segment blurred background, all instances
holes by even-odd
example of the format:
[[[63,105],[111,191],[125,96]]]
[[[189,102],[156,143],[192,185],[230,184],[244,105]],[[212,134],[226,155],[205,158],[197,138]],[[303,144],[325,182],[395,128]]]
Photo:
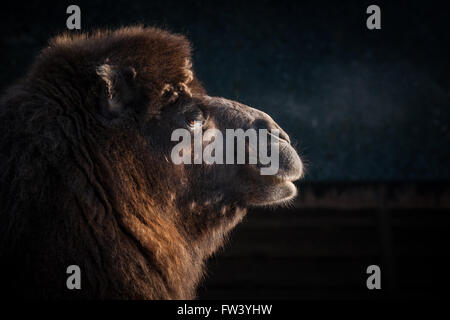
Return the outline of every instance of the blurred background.
[[[0,87],[2,91],[25,72],[50,37],[66,30],[67,6],[74,3],[80,6],[82,31],[136,24],[156,26],[184,34],[192,41],[194,49],[194,69],[210,95],[234,99],[267,112],[288,132],[307,165],[306,178],[298,184],[300,195],[290,208],[251,210],[245,222],[232,233],[229,243],[209,263],[208,275],[199,292],[200,299],[237,298],[314,299],[443,297],[446,293],[449,265],[450,215],[450,5],[435,1],[234,1],[112,1],[93,0],[70,2],[17,1],[3,4],[0,13]],[[368,290],[366,268],[373,264],[381,266],[382,290]],[[375,3],[381,8],[381,30],[368,30],[366,8]]]

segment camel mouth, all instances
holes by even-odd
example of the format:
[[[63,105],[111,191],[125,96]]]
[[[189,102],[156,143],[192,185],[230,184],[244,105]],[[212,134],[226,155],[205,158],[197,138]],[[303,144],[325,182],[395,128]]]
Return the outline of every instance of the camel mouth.
[[[280,148],[280,166],[277,174],[264,176],[260,175],[255,177],[256,179],[254,189],[258,191],[254,193],[249,197],[248,203],[252,206],[274,206],[288,203],[297,196],[298,192],[297,188],[293,182],[302,178],[304,174],[304,168],[303,163],[296,151],[290,144],[285,144],[283,148]]]
[[[263,205],[275,205],[287,203],[296,197],[298,193],[298,189],[297,188],[293,182],[288,180],[285,180],[279,184],[275,185],[277,189],[276,198],[271,199],[271,201],[267,201],[267,203],[263,203]]]
[[[250,199],[248,203],[251,206],[257,207],[264,206],[273,206],[280,205],[288,203],[297,196],[298,192],[297,188],[292,181],[282,181],[282,182],[268,186],[264,187],[264,191],[257,196]]]

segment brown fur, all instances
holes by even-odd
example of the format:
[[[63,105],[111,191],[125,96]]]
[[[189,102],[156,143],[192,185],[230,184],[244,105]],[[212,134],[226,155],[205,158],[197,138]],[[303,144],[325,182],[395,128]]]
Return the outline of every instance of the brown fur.
[[[196,101],[200,105],[205,92],[191,70],[191,46],[184,37],[153,28],[134,27],[85,35],[56,37],[42,52],[26,77],[8,91],[2,99],[0,113],[0,158],[2,169],[0,181],[0,238],[1,284],[10,296],[37,298],[116,298],[139,299],[182,299],[195,297],[195,289],[203,274],[203,263],[222,243],[225,236],[245,215],[245,201],[225,187],[216,192],[218,182],[225,174],[204,167],[201,171],[173,165],[170,161],[170,133],[174,126],[168,126],[176,109]],[[79,265],[82,271],[82,290],[66,289],[66,267],[73,264]]]

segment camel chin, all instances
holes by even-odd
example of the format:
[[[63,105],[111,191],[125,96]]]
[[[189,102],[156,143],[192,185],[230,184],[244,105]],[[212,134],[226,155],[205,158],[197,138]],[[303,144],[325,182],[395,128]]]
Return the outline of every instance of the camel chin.
[[[282,205],[288,203],[293,200],[296,196],[298,191],[296,187],[293,182],[289,181],[285,181],[278,184],[272,185],[268,187],[263,187],[259,197],[251,198],[248,204],[253,207],[266,206],[273,206]]]

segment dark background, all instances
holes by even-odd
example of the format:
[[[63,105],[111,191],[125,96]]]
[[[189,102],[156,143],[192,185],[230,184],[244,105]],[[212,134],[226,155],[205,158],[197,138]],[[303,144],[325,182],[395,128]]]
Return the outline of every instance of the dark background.
[[[166,28],[186,35],[194,45],[194,69],[210,94],[240,101],[269,113],[290,135],[307,165],[307,176],[299,183],[300,195],[292,209],[251,210],[246,222],[237,228],[226,248],[211,261],[208,276],[200,291],[200,298],[323,298],[436,297],[445,294],[448,268],[450,157],[450,5],[435,1],[191,1],[93,1],[62,2],[18,1],[2,5],[0,16],[0,87],[1,91],[25,72],[49,37],[66,30],[66,9],[69,4],[78,4],[81,8],[82,32],[101,27],[111,28],[138,23]],[[381,265],[383,290],[376,292],[367,290],[365,269],[371,264]],[[372,3],[381,7],[382,30],[366,29],[366,9]]]

